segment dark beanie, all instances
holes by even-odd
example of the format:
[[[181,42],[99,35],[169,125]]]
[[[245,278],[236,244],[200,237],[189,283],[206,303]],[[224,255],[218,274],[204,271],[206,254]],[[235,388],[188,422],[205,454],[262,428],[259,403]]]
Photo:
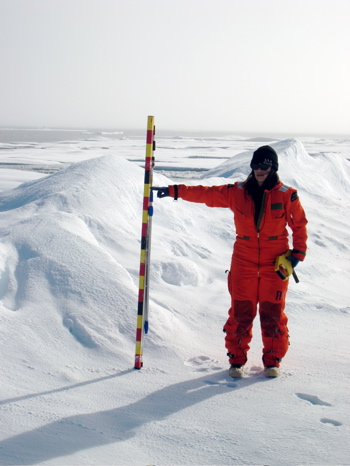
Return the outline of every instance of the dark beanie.
[[[250,166],[253,164],[261,164],[266,163],[271,164],[272,168],[274,168],[276,172],[277,170],[278,172],[278,156],[275,150],[271,147],[267,145],[259,148],[253,153],[253,158],[252,158]]]

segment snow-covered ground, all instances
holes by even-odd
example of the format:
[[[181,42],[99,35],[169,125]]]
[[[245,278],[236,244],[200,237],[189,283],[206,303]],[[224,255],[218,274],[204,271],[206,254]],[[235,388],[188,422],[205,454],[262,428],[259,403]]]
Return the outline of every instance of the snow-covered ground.
[[[309,250],[305,262],[298,265],[299,285],[291,281],[287,302],[291,345],[278,379],[266,379],[262,373],[260,328],[257,321],[244,380],[230,379],[222,329],[229,306],[225,269],[229,268],[234,237],[231,211],[168,199],[154,199],[149,334],[145,336],[143,369],[135,371],[134,364],[145,146],[144,137],[103,134],[86,134],[86,138],[63,140],[37,140],[17,141],[11,137],[0,145],[0,264],[1,420],[0,465],[46,464],[51,465],[350,465],[349,353],[350,279],[349,213],[350,209],[350,138],[318,138],[276,139],[218,135],[157,136],[155,186],[178,183],[214,185],[246,179],[253,150],[269,142],[279,154],[281,181],[297,188],[309,221]]]

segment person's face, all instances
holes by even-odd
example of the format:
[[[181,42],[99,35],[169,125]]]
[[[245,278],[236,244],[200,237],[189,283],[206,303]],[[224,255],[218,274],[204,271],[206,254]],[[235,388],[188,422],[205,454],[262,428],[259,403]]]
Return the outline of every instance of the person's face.
[[[259,186],[263,186],[262,185],[268,176],[271,170],[271,169],[270,165],[266,170],[262,170],[260,166],[259,167],[258,169],[254,169],[254,175],[257,181]]]

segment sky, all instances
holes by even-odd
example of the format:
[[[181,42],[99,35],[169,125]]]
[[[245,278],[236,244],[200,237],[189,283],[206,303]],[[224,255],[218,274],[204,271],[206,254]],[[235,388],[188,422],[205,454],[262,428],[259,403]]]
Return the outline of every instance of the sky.
[[[0,0],[0,126],[68,127],[81,128],[90,127],[144,129],[148,115],[155,115],[157,127],[163,129],[241,132],[315,134],[349,134],[350,83],[350,1],[345,0],[30,0]]]

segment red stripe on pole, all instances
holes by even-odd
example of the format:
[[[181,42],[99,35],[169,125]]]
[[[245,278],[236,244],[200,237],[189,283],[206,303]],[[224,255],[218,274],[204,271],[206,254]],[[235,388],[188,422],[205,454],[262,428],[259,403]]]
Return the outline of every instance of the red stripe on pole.
[[[135,369],[141,369],[143,365],[142,359],[142,355],[140,355],[136,354],[135,357]]]
[[[145,196],[143,202],[143,209],[144,211],[148,211],[149,205],[149,200],[150,198]]]
[[[153,129],[151,130],[147,130],[147,134],[146,141],[147,144],[153,144],[153,136],[154,134]]]

